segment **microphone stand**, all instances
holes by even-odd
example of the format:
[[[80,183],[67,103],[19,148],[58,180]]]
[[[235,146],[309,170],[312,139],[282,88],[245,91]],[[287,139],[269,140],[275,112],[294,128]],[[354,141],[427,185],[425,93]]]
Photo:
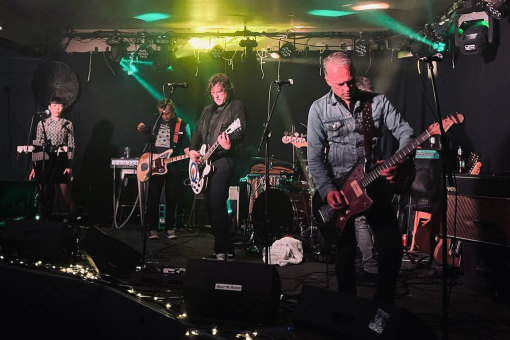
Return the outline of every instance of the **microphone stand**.
[[[442,271],[442,311],[441,315],[442,319],[441,325],[442,331],[442,340],[448,340],[448,301],[447,266],[448,264],[447,257],[447,195],[446,180],[447,172],[448,154],[449,140],[443,127],[442,121],[442,117],[434,73],[434,66],[432,60],[426,60],[431,73],[431,83],[437,112],[436,119],[440,128],[441,136],[441,152],[444,156],[441,163],[442,187],[441,197],[440,201],[442,205],[441,225],[442,255],[443,266]]]
[[[47,212],[45,208],[48,206],[43,202],[47,199],[48,189],[48,180],[46,172],[46,152],[48,149],[48,160],[50,159],[49,150],[50,143],[48,138],[44,124],[44,119],[42,119],[41,115],[38,115],[40,119],[38,120],[41,124],[43,134],[43,138],[41,166],[41,174],[39,175],[37,170],[36,161],[33,161],[33,166],[35,173],[35,180],[40,179],[39,188],[40,198],[38,202],[38,208],[39,212],[43,215],[43,220],[48,220]]]
[[[266,193],[264,211],[264,217],[263,230],[268,232],[267,238],[270,239],[273,233],[270,233],[268,228],[269,224],[269,214],[268,210],[269,192],[269,140],[271,136],[271,132],[269,129],[269,124],[277,102],[281,91],[282,84],[277,82],[278,86],[277,95],[270,110],[267,115],[267,119],[263,126],[264,128],[259,144],[257,152],[260,152],[263,143],[265,142],[265,175],[264,173],[265,181],[265,189]],[[269,265],[269,253],[270,241],[265,247],[265,263]]]
[[[150,185],[150,181],[152,177],[153,163],[153,159],[155,136],[156,128],[161,120],[163,113],[167,106],[174,91],[174,87],[171,85],[171,89],[170,94],[166,101],[165,106],[163,110],[159,115],[154,124],[150,133],[147,137],[147,142],[144,148],[144,151],[149,150],[149,165],[148,178],[143,188],[143,204],[140,202],[143,206],[143,211],[141,219],[142,221],[142,232],[143,236],[142,255],[142,259],[141,268],[145,268],[145,264],[147,243],[147,225],[146,220],[148,209],[148,194]]]

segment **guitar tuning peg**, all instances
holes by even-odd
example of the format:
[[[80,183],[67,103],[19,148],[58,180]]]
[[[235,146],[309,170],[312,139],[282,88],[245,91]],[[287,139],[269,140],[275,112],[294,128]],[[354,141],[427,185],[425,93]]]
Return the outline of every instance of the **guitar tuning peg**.
[[[294,135],[295,137],[299,137],[299,133],[295,132]]]

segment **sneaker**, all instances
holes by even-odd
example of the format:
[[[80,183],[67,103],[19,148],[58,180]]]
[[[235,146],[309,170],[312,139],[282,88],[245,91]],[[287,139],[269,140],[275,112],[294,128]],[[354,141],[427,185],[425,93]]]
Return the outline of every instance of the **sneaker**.
[[[157,231],[158,230],[150,230],[149,239],[154,240],[154,239],[158,239],[159,237]]]
[[[235,261],[235,254],[231,253],[227,253],[226,260],[229,261]]]
[[[216,254],[216,260],[221,261],[225,261],[227,259],[227,255],[224,253],[220,253]]]
[[[166,234],[168,239],[176,239],[178,238],[174,230],[166,230]]]

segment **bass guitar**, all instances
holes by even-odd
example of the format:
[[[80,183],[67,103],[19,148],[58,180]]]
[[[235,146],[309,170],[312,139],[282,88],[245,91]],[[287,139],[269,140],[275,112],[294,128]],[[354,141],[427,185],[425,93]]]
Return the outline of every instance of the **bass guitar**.
[[[166,165],[171,163],[189,158],[189,155],[182,155],[169,158],[174,150],[170,149],[159,154],[152,154],[152,175],[165,175],[168,171]],[[148,152],[142,155],[139,159],[137,165],[137,177],[138,181],[142,182],[146,182],[149,178],[150,162],[150,153]]]
[[[333,234],[331,228],[336,221],[336,235],[341,234],[350,218],[357,216],[368,210],[371,206],[373,202],[367,193],[367,187],[380,177],[379,172],[394,165],[410,155],[417,147],[430,137],[434,135],[440,134],[440,128],[438,122],[429,126],[429,128],[410,143],[398,151],[391,157],[383,162],[367,173],[365,171],[365,164],[360,164],[354,167],[354,168],[339,190],[346,203],[346,208],[342,210],[334,210],[326,202],[324,204],[317,191],[312,203],[313,214],[315,219],[322,226],[324,237],[329,238]],[[447,131],[452,125],[463,123],[464,117],[462,114],[457,113],[442,120],[444,130]]]
[[[202,162],[199,164],[190,159],[189,166],[189,173],[190,185],[194,193],[197,194],[201,193],[207,186],[207,176],[212,172],[213,168],[212,161],[211,163],[210,158],[215,151],[219,145],[217,140],[212,146],[208,148],[207,144],[203,144],[198,152],[202,155]],[[230,135],[241,127],[241,123],[239,117],[233,122],[231,123],[225,131],[229,135]]]

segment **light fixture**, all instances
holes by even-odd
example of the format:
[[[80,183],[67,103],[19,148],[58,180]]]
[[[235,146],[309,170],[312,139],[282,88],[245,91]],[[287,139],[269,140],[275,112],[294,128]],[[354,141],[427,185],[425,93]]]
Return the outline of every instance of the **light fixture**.
[[[240,47],[244,47],[247,55],[251,54],[253,52],[253,48],[257,47],[258,45],[258,43],[253,39],[254,40],[247,38],[240,41],[239,44]]]
[[[354,41],[354,51],[356,55],[362,57],[366,55],[369,52],[370,48],[370,41],[361,38]]]
[[[218,45],[215,45],[210,49],[209,54],[210,54],[212,58],[216,59],[220,59],[223,57],[224,53],[224,51],[222,47]]]
[[[463,55],[470,55],[483,54],[487,48],[489,44],[493,42],[493,30],[492,17],[488,15],[485,11],[480,11],[476,12],[472,12],[460,14],[456,19],[455,24],[455,44]]]
[[[279,54],[281,58],[291,58],[295,56],[297,51],[295,45],[289,42],[286,42],[281,46],[279,50]]]
[[[509,5],[507,4],[507,0],[482,0],[482,6],[485,11],[493,17],[499,20],[507,14]]]
[[[146,61],[151,60],[153,56],[154,52],[150,38],[147,32],[143,32],[142,31],[140,39],[136,42],[139,46],[137,50],[135,55],[136,55],[137,60]]]
[[[110,46],[111,50],[109,57],[112,60],[117,63],[119,63],[126,54],[127,52],[127,48],[129,45],[129,43],[125,41],[120,37],[116,34],[114,34],[114,35],[106,40],[106,44]]]

